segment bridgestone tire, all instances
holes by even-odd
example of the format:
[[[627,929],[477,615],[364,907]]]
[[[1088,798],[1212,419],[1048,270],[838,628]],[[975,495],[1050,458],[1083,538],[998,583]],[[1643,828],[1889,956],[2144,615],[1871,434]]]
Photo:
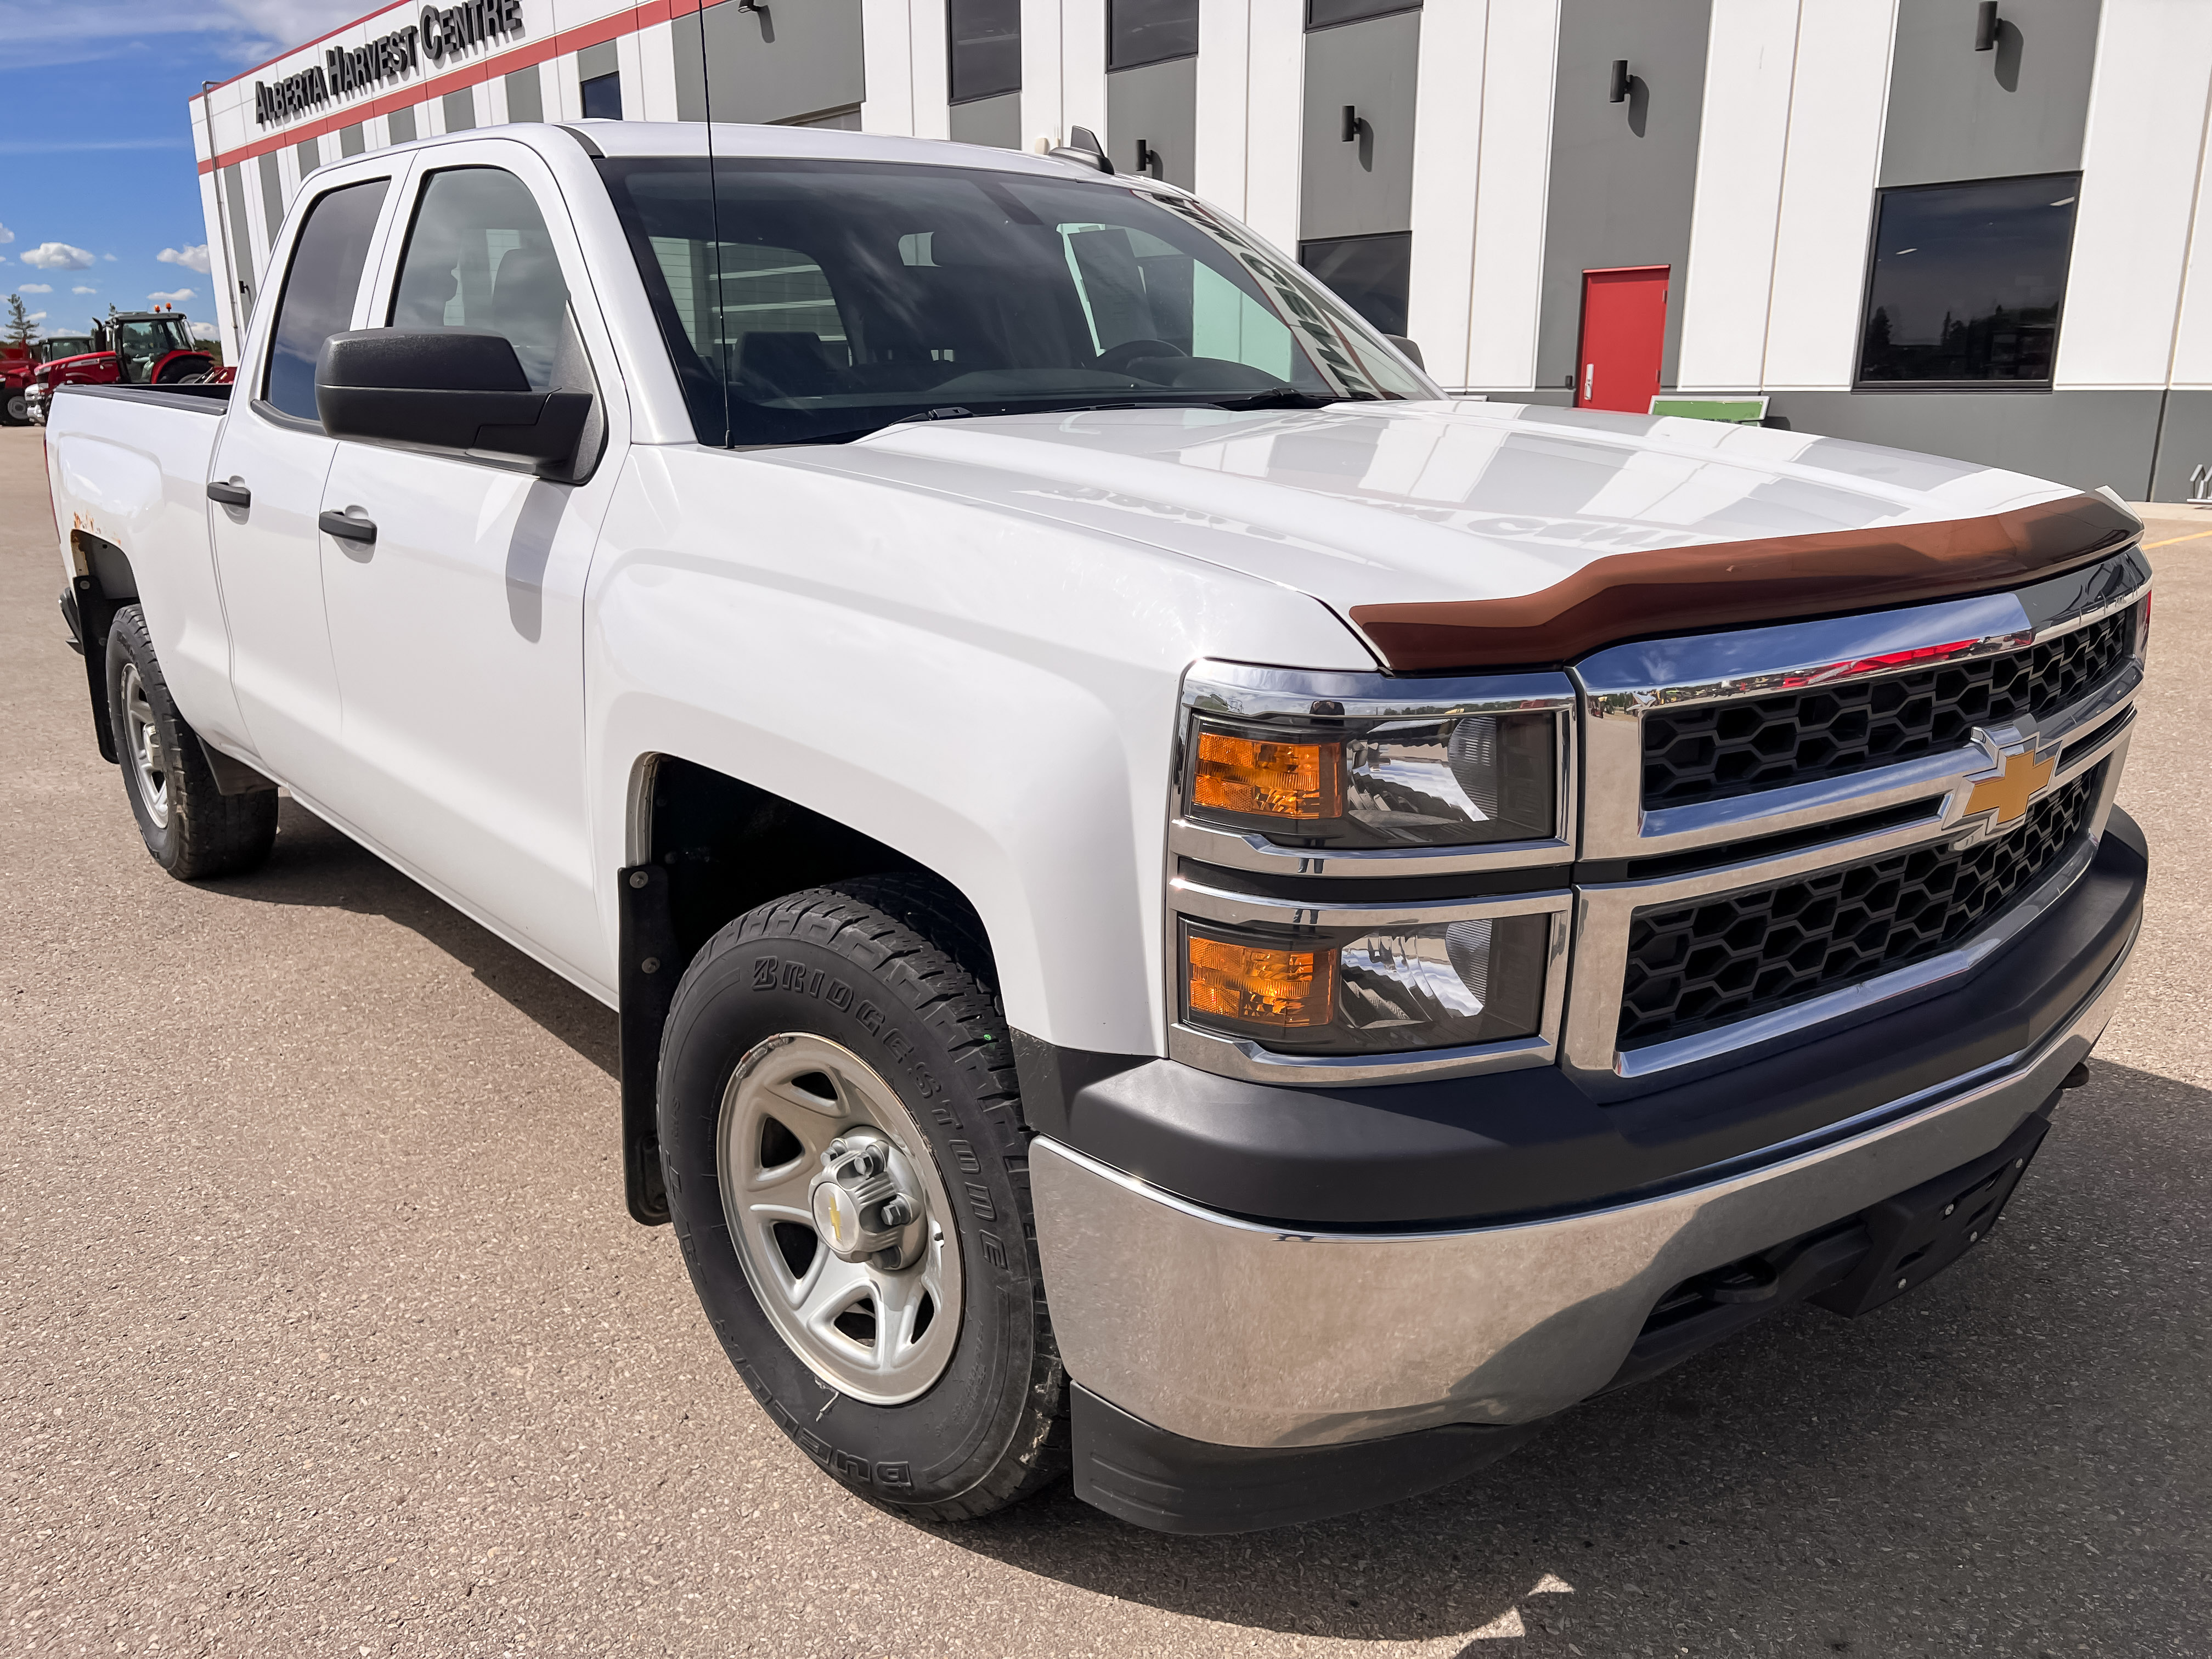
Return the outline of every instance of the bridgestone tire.
[[[665,1030],[659,1071],[659,1119],[669,1206],[686,1264],[712,1326],[746,1385],[784,1431],[836,1480],[879,1505],[919,1518],[947,1521],[979,1517],[1031,1495],[1067,1468],[1064,1374],[1052,1334],[1036,1255],[1026,1156],[1008,1029],[987,980],[989,957],[972,915],[946,889],[925,878],[879,876],[801,892],[753,909],[726,926],[703,947],[680,980]],[[766,1037],[802,1032],[842,1045],[890,1083],[925,1136],[946,1191],[956,1195],[955,1224],[963,1282],[958,1337],[943,1374],[918,1397],[900,1405],[876,1406],[831,1389],[788,1346],[752,1294],[724,1218],[716,1133],[725,1094],[739,1060]]]
[[[117,611],[107,640],[106,669],[110,719],[125,790],[148,850],[156,863],[179,879],[191,880],[240,873],[263,864],[273,847],[278,823],[278,794],[273,788],[228,796],[221,793],[196,734],[170,697],[139,606],[133,604]],[[165,823],[147,798],[133,755],[132,735],[123,696],[126,668],[135,668],[164,752],[167,810]]]

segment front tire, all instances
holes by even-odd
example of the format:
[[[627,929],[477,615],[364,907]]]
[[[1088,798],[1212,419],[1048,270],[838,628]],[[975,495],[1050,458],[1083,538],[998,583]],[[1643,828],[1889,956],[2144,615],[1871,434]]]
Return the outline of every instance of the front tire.
[[[244,872],[264,862],[273,846],[278,819],[278,796],[273,788],[233,795],[222,793],[197,735],[172,700],[148,633],[142,607],[133,604],[117,611],[108,636],[106,669],[110,719],[126,792],[149,853],[167,872],[183,881]]]
[[[988,960],[971,915],[938,883],[881,876],[803,892],[747,912],[710,939],[682,977],[665,1026],[659,1069],[659,1124],[670,1211],[696,1290],[738,1374],[779,1425],[830,1474],[873,1502],[918,1517],[952,1521],[985,1515],[1030,1495],[1066,1468],[1065,1382],[1041,1286],[1009,1032],[982,973]],[[858,1259],[838,1210],[818,1197],[852,1150],[866,1148],[910,1220],[866,1237],[881,1251]]]
[[[30,424],[31,417],[28,401],[22,392],[6,392],[3,408],[0,408],[0,423],[13,426]]]

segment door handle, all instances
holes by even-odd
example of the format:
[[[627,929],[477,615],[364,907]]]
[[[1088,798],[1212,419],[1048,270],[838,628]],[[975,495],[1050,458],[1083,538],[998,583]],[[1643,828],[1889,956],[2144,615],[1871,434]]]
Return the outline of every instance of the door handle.
[[[374,545],[377,538],[377,530],[374,522],[364,517],[354,517],[342,512],[325,510],[319,514],[319,526],[322,532],[339,538]]]
[[[223,505],[245,508],[251,506],[252,495],[250,489],[242,484],[220,481],[210,481],[205,487],[205,494],[209,500]]]

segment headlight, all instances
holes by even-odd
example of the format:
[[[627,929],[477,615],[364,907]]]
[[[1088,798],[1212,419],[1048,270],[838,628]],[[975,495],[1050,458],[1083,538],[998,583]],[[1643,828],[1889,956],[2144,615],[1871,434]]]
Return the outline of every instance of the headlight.
[[[1187,919],[1182,928],[1183,1019],[1195,1028],[1245,1038],[1281,1053],[1359,1054],[1460,1047],[1534,1035],[1540,1026],[1551,925],[1549,915],[1532,914],[1376,928],[1244,929]]]
[[[1547,713],[1465,714],[1445,719],[1344,719],[1248,721],[1200,714],[1193,720],[1182,789],[1187,818],[1224,828],[1255,830],[1285,846],[1346,848],[1478,844],[1547,839],[1556,833],[1557,716]]]

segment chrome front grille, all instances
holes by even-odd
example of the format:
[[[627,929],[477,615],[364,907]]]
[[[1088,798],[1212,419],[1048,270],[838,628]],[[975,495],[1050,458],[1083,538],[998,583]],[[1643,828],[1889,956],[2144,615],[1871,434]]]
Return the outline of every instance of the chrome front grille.
[[[1781,883],[1715,896],[1692,904],[1636,912],[1632,921],[1617,1040],[1626,1052],[1801,1003],[1830,988],[1931,958],[1956,943],[2057,866],[2085,831],[2101,775],[2094,770],[2036,804],[2018,831],[1964,848],[1941,844],[1819,871]]]
[[[1583,693],[1584,773],[1572,964],[1560,1062],[1601,1097],[1730,1063],[1972,969],[2057,900],[2087,866],[2123,769],[2141,678],[2149,569],[2132,549],[2088,568],[2011,592],[1857,617],[1635,644],[1597,653],[1573,670]]]
[[[1916,670],[1901,662],[1899,672],[1791,690],[1775,696],[1662,708],[1644,717],[1642,803],[1648,808],[1725,799],[1795,783],[1831,778],[1954,748],[1968,741],[1972,729],[2042,718],[2068,708],[2090,689],[2107,680],[2127,654],[2137,620],[2135,607],[2027,649]]]

